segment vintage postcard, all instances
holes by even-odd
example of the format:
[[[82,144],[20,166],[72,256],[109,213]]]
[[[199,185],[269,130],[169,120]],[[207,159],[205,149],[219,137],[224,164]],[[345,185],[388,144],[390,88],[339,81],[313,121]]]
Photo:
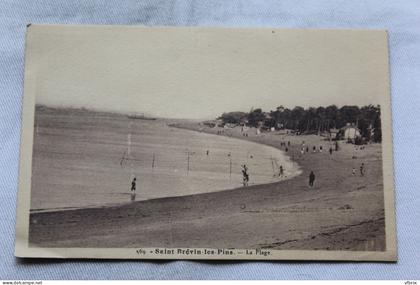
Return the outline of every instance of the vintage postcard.
[[[27,29],[19,190],[16,236],[16,257],[159,259],[326,260],[397,261],[394,199],[391,116],[387,32],[378,30],[294,30],[276,29],[83,26],[29,25]]]

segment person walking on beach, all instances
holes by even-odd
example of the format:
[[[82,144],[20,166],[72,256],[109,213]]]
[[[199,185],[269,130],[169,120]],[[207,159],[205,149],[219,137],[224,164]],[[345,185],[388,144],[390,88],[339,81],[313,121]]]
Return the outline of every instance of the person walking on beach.
[[[322,153],[323,149],[322,144],[319,148],[320,153]]]
[[[312,170],[309,176],[309,186],[312,188],[314,186],[315,176],[314,172]]]
[[[333,150],[331,146],[329,149],[330,156],[331,155],[332,155]]]
[[[363,176],[364,176],[365,169],[364,164],[363,162],[360,167],[360,175]]]
[[[242,168],[243,180],[243,186],[246,186],[244,187],[248,186],[249,178],[248,169],[246,165],[245,164],[242,166],[243,170]]]
[[[130,194],[131,201],[135,201],[136,195],[136,177],[134,177],[131,183],[131,196]]]
[[[131,183],[131,191],[134,192],[136,191],[136,177],[134,177]]]
[[[279,177],[283,177],[284,173],[284,169],[282,165],[280,165],[279,172]]]
[[[317,152],[316,151],[316,146],[313,146],[313,153]]]

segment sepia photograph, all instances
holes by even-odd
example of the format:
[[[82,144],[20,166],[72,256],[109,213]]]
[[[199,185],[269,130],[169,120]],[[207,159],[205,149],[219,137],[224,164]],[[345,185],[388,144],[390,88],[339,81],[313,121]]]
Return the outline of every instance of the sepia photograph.
[[[151,28],[143,27],[30,25],[27,30],[24,97],[16,255],[24,257],[178,259],[261,259],[362,260],[396,261],[396,251],[387,32],[377,30],[318,30],[187,28]]]

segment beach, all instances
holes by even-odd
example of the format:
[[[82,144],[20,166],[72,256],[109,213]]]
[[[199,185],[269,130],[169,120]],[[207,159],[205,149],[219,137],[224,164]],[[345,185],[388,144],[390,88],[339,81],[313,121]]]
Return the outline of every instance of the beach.
[[[109,204],[91,207],[32,212],[30,216],[29,241],[30,246],[45,247],[197,247],[216,248],[248,248],[326,250],[352,250],[385,251],[384,201],[383,196],[382,153],[380,144],[367,144],[364,149],[355,149],[354,145],[340,142],[338,151],[328,152],[331,143],[323,137],[315,135],[287,135],[281,132],[264,132],[258,135],[250,128],[248,137],[243,135],[239,127],[225,130],[219,135],[221,128],[210,128],[197,123],[184,121],[171,124],[170,128],[188,130],[188,132],[231,139],[238,139],[278,149],[286,154],[292,163],[288,168],[299,168],[299,174],[287,179],[221,191],[195,194],[184,193],[175,197],[147,197],[143,200],[129,203]],[[111,157],[112,161],[119,160],[124,151],[126,138],[119,143],[115,157]],[[308,178],[310,171],[315,171],[315,183],[313,188],[308,187]],[[365,172],[363,176],[359,173],[360,164],[365,163]],[[300,153],[303,141],[309,152]],[[281,145],[281,141],[286,143],[287,151]],[[317,146],[317,151],[313,153],[312,146]],[[324,151],[318,151],[321,144]],[[357,174],[351,174],[354,167]]]

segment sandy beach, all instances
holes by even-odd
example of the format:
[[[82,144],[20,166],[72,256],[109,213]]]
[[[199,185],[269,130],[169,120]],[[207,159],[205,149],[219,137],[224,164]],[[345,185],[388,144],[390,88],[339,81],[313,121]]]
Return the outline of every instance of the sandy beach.
[[[252,185],[248,187],[216,192],[165,198],[152,199],[113,206],[30,213],[29,246],[50,247],[194,247],[237,248],[304,249],[355,250],[381,251],[385,249],[385,235],[381,144],[369,144],[362,150],[355,150],[353,145],[340,142],[340,151],[328,154],[329,142],[322,137],[314,135],[302,136],[283,135],[278,132],[268,132],[257,135],[251,130],[248,138],[242,135],[239,128],[226,130],[223,136],[247,140],[281,149],[280,142],[290,141],[287,154],[301,169],[302,174],[287,180],[261,185]],[[217,129],[200,126],[196,123],[184,123],[176,125],[178,127],[217,135]],[[314,188],[308,188],[308,175],[312,169],[316,176]],[[365,175],[361,176],[358,170],[362,161],[366,167]],[[302,141],[309,147],[310,152],[300,153]],[[323,145],[323,152],[311,152],[314,145],[318,146]],[[352,175],[353,166],[357,170],[356,175]]]

